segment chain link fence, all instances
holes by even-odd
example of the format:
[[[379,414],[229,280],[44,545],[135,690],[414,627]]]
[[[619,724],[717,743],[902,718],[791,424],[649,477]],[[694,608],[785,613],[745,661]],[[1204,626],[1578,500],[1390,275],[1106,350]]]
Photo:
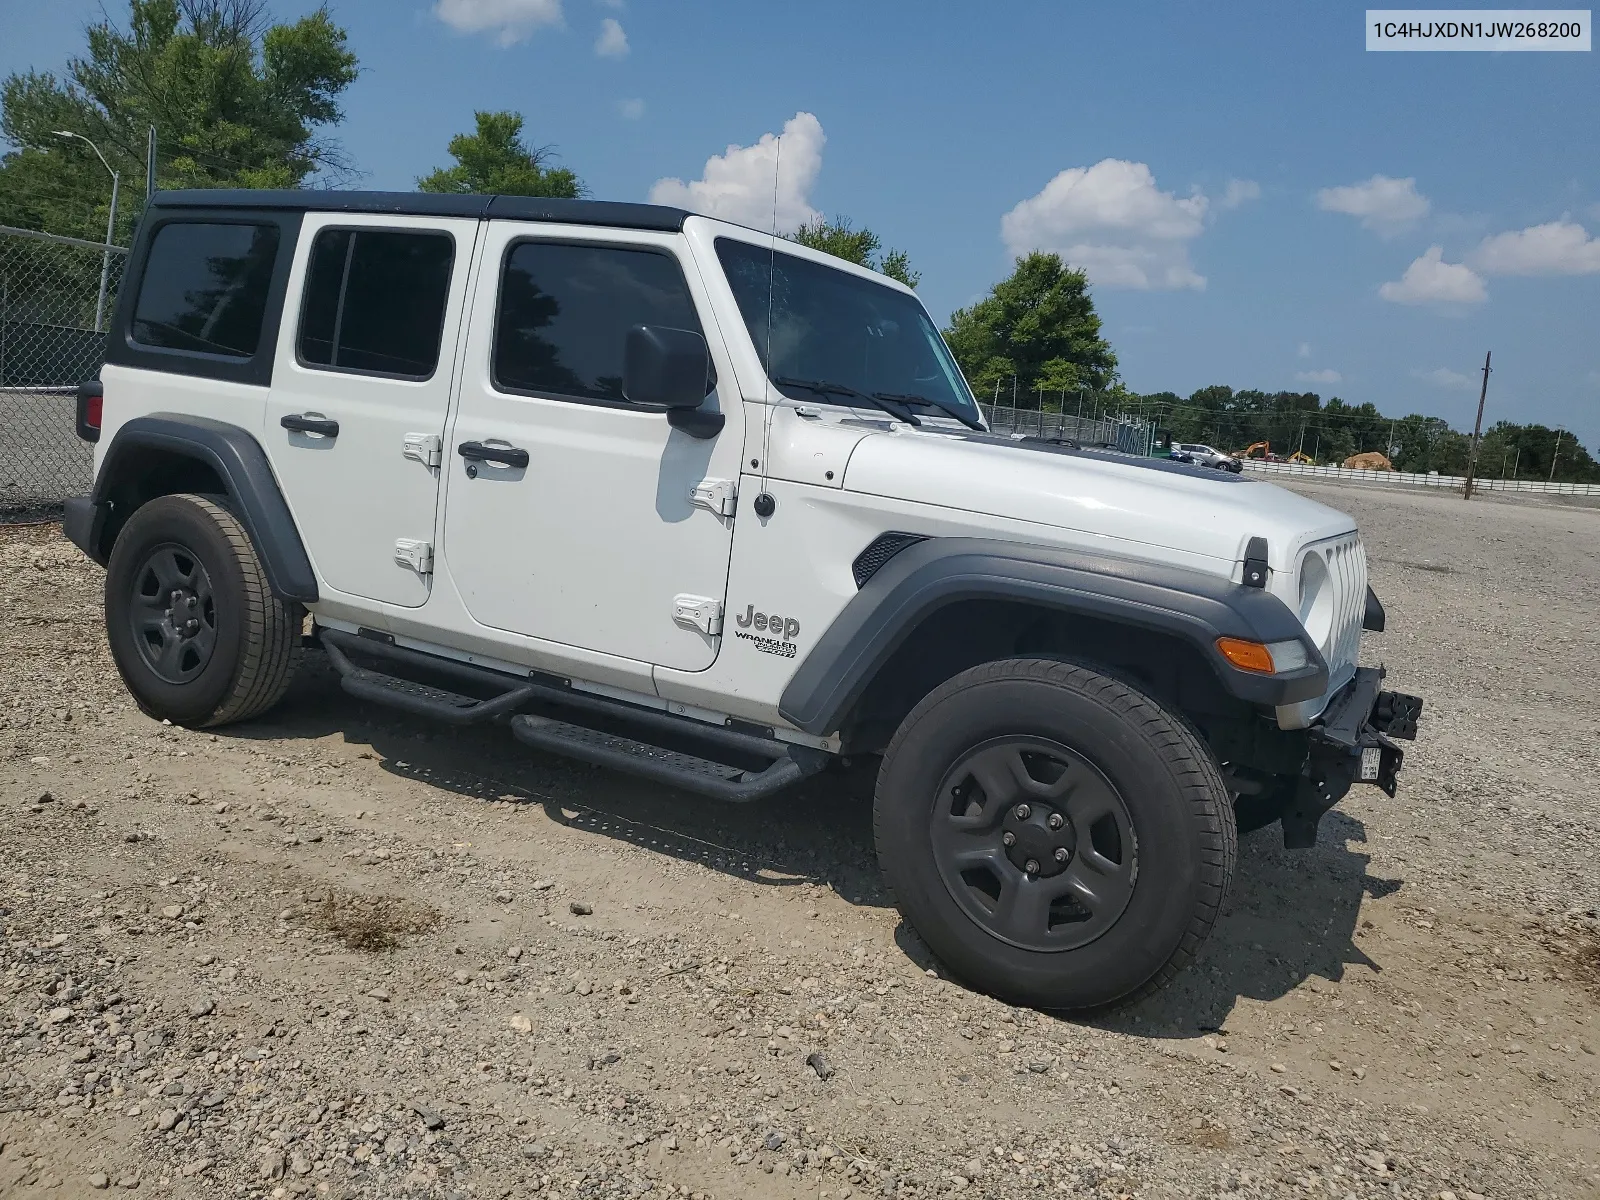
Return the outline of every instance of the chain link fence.
[[[91,448],[75,436],[75,392],[78,382],[95,377],[103,360],[105,336],[126,259],[124,248],[0,226],[0,451],[0,520],[14,520],[55,511],[66,497],[86,492],[90,484]]]
[[[1128,454],[1147,455],[1153,452],[1153,428],[1147,422],[1122,416],[1097,418],[1076,416],[1070,413],[1040,409],[1027,409],[980,403],[980,408],[992,432],[1050,439],[1067,439],[1085,446],[1112,446]]]

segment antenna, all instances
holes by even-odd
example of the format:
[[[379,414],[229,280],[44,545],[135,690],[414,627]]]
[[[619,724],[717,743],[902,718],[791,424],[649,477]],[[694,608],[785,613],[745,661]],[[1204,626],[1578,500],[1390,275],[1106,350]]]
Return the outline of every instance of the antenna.
[[[782,137],[781,133],[776,139],[773,198],[769,247],[769,290],[766,326],[764,375],[765,379],[763,425],[760,467],[761,473],[761,490],[754,502],[754,509],[759,517],[768,518],[775,509],[775,501],[767,489],[770,435],[773,407],[771,374],[772,370],[772,322],[775,286],[775,250]]]

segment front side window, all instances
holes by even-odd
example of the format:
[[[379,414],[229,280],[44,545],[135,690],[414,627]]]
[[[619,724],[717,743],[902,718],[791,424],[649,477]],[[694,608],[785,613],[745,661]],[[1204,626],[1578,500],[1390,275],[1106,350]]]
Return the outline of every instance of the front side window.
[[[319,232],[311,252],[298,339],[298,354],[305,366],[418,379],[431,377],[438,362],[454,249],[453,239],[444,233],[330,229]]]
[[[148,347],[205,353],[245,360],[255,355],[259,345],[279,241],[279,227],[267,225],[174,221],[158,228],[148,253],[131,324],[132,341]]]
[[[871,395],[885,395],[935,416],[951,408],[976,421],[981,415],[942,337],[918,300],[904,292],[816,262],[733,239],[718,238],[716,250],[749,333],[772,381],[791,379],[835,385]],[[809,403],[834,401],[851,406],[852,400],[780,384],[791,397]]]
[[[507,255],[502,275],[493,360],[495,385],[503,390],[586,400],[623,402],[623,356],[627,331],[640,324],[703,332],[683,274],[675,258],[655,250],[529,241],[515,244]]]

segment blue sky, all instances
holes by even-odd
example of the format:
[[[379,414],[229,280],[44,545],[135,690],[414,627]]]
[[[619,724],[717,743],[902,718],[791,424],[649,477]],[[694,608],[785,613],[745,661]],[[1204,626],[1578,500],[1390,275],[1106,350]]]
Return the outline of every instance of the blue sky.
[[[373,188],[403,188],[446,159],[444,144],[480,107],[522,110],[535,141],[552,145],[601,198],[685,200],[764,225],[771,216],[771,135],[785,130],[779,220],[846,213],[910,253],[926,303],[940,321],[1006,273],[1014,249],[1058,248],[1089,267],[1099,308],[1130,388],[1187,392],[1207,384],[1312,390],[1399,414],[1419,410],[1470,427],[1483,351],[1495,351],[1487,419],[1536,420],[1573,429],[1593,449],[1600,437],[1600,62],[1594,53],[1365,53],[1362,8],[1344,4],[945,4],[816,0],[804,7],[694,0],[337,0],[331,6],[363,62],[339,136]],[[99,0],[0,0],[0,70],[60,67]],[[277,0],[276,14],[290,17],[312,6]]]

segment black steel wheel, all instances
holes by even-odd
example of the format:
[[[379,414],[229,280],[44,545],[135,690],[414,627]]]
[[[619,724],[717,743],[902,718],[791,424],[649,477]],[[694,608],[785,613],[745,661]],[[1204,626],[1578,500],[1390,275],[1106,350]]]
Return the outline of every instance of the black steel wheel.
[[[133,595],[128,611],[133,641],[149,669],[165,682],[176,685],[191,682],[209,665],[217,643],[217,618],[211,578],[194,552],[183,546],[169,543],[156,546],[133,573]]]
[[[303,609],[272,595],[258,556],[244,528],[233,514],[211,498],[185,494],[160,497],[137,509],[117,535],[107,568],[105,588],[106,625],[112,656],[131,695],[146,713],[181,725],[214,726],[255,716],[277,702],[288,686],[299,658]]]
[[[884,754],[875,797],[875,838],[881,865],[903,917],[956,976],[1009,1002],[1051,1009],[1090,1009],[1135,999],[1165,985],[1196,955],[1220,912],[1234,868],[1237,839],[1230,796],[1210,750],[1186,721],[1122,681],[1082,665],[1054,659],[1009,659],[975,666],[934,689],[905,718]]]
[[[942,781],[932,824],[932,848],[943,882],[968,916],[999,939],[1025,950],[1068,951],[1093,941],[1117,923],[1131,899],[1138,874],[1138,849],[1130,813],[1118,790],[1094,764],[1061,743],[1037,737],[999,738],[964,755]]]

